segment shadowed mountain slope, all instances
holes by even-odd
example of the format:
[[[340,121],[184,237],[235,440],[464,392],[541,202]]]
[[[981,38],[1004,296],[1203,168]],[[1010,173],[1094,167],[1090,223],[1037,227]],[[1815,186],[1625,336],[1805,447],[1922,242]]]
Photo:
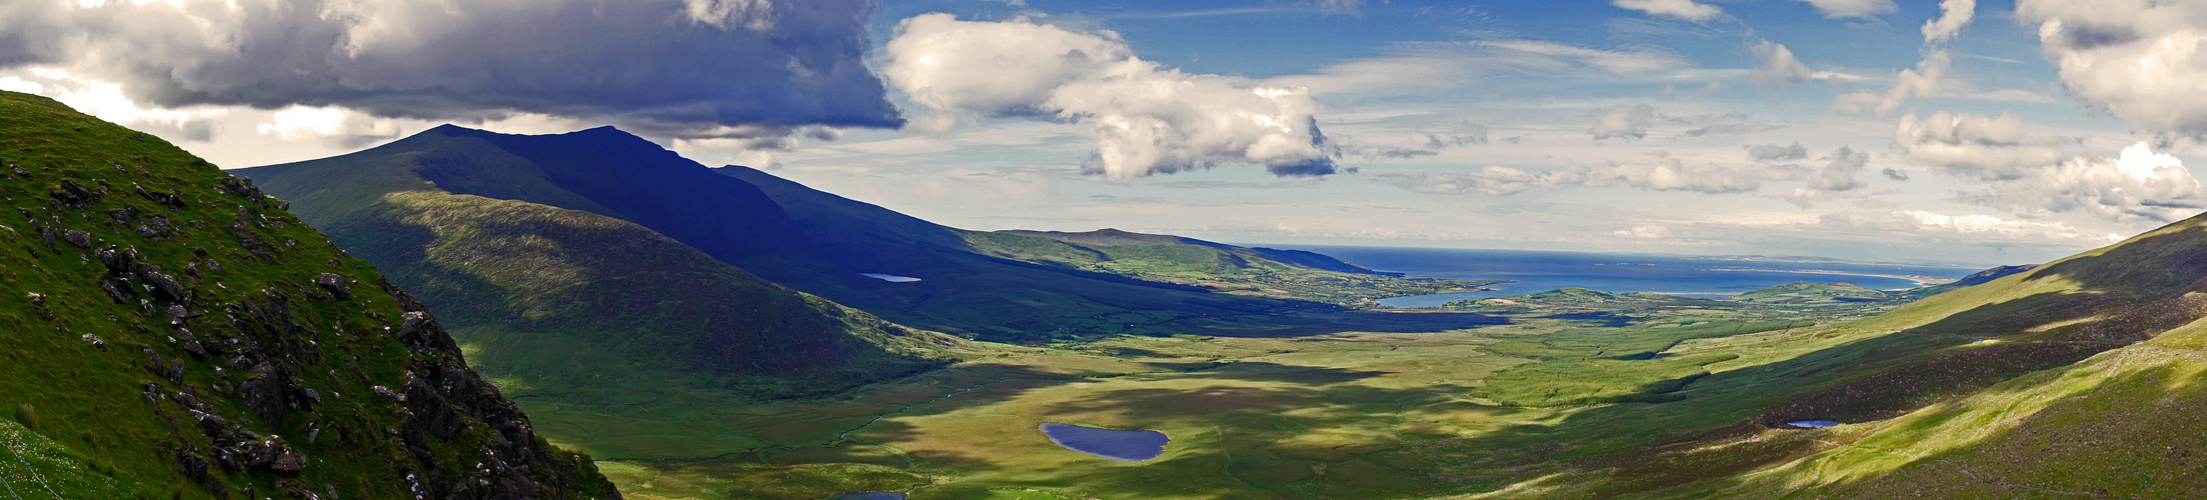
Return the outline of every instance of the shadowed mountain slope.
[[[424,300],[445,311],[460,339],[477,349],[485,371],[568,404],[602,403],[605,391],[653,381],[672,381],[687,388],[762,399],[828,392],[941,366],[966,345],[960,339],[906,328],[766,281],[662,233],[621,217],[672,220],[677,212],[741,206],[764,214],[691,217],[670,229],[710,240],[705,244],[726,253],[752,256],[754,265],[786,269],[773,263],[803,262],[801,248],[809,245],[768,200],[742,183],[712,175],[669,184],[686,186],[717,182],[731,189],[690,193],[720,204],[640,205],[633,183],[613,182],[568,162],[585,154],[527,141],[523,151],[567,160],[547,161],[512,154],[509,149],[465,129],[442,127],[380,147],[340,157],[236,171],[280,196],[291,196],[309,222],[328,228],[331,238],[388,271],[395,282],[416,288]],[[665,169],[666,157],[645,156],[622,167],[638,171]],[[605,141],[607,128],[575,133],[586,141]],[[567,189],[584,185],[603,202]]]
[[[283,209],[286,204],[156,138],[93,119],[46,98],[0,91],[0,190],[14,209],[0,214],[0,284],[1,350],[11,354],[0,366],[0,400],[15,418],[0,420],[0,446],[11,452],[0,468],[0,485],[25,498],[618,498],[589,458],[554,447],[538,436],[530,418],[470,369],[453,340],[421,303]]]

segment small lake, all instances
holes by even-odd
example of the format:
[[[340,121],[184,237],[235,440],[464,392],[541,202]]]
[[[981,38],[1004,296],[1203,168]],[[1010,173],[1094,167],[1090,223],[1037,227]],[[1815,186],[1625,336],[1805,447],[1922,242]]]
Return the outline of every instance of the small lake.
[[[1102,429],[1052,422],[1045,422],[1038,425],[1038,429],[1055,444],[1065,448],[1118,462],[1135,462],[1149,460],[1160,456],[1170,440],[1164,433],[1152,430],[1122,430]]]
[[[1786,422],[1786,425],[1792,426],[1798,428],[1822,428],[1833,427],[1842,424],[1832,420],[1798,420]]]

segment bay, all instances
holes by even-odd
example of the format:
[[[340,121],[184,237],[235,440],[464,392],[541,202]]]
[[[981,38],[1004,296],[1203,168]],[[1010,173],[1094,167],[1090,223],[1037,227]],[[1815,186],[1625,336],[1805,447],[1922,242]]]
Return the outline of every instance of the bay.
[[[1505,250],[1289,245],[1262,245],[1268,247],[1312,251],[1382,272],[1402,273],[1409,278],[1496,279],[1513,281],[1487,286],[1494,291],[1387,298],[1378,302],[1389,307],[1435,307],[1455,300],[1528,294],[1568,287],[1579,287],[1615,293],[1650,292],[1722,299],[1739,293],[1800,281],[1820,283],[1849,283],[1879,290],[1900,290],[1951,281],[1993,266],[1929,262],[1890,263],[1808,259],[1769,258],[1713,260],[1709,257],[1650,254]]]

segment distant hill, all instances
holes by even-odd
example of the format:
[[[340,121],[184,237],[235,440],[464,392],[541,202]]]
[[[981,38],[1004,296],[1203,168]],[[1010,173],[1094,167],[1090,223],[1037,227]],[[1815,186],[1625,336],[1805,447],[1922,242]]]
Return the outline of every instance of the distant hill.
[[[460,339],[479,349],[487,372],[524,383],[536,393],[577,405],[619,404],[612,390],[673,381],[678,386],[768,398],[827,392],[941,366],[967,347],[961,339],[905,327],[772,283],[717,258],[715,252],[763,269],[816,269],[824,264],[808,257],[809,242],[772,201],[744,183],[674,165],[685,160],[655,146],[620,164],[626,174],[670,177],[664,184],[628,182],[588,161],[613,161],[596,152],[603,143],[635,138],[606,128],[576,132],[578,146],[526,136],[503,136],[446,126],[362,152],[318,160],[234,171],[289,199],[308,222],[327,228],[331,236],[446,313]],[[664,232],[634,221],[659,223]]]
[[[1796,281],[1792,283],[1746,292],[1733,297],[1734,301],[1748,303],[1779,304],[1809,304],[1843,302],[1880,302],[1899,298],[1894,294],[1847,283],[1827,284]]]
[[[284,210],[286,204],[155,137],[93,119],[47,98],[0,91],[0,191],[14,208],[0,213],[0,323],[11,334],[0,336],[0,408],[13,418],[0,418],[0,484],[18,498],[324,498],[620,498],[590,458],[551,446],[516,405],[475,373],[440,321],[409,293]]]

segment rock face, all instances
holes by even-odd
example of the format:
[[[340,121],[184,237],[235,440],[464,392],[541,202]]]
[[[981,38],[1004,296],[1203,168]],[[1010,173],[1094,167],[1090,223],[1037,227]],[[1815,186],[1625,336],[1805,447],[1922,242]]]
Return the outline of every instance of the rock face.
[[[1,408],[18,408],[15,420],[0,419],[11,449],[45,447],[6,467],[15,492],[44,491],[61,498],[318,499],[579,499],[620,497],[587,457],[556,448],[535,435],[527,416],[467,366],[457,344],[422,304],[285,211],[285,203],[156,139],[92,119],[44,98],[0,91],[0,195],[14,205],[0,208],[0,291],[24,298],[0,303]]]

